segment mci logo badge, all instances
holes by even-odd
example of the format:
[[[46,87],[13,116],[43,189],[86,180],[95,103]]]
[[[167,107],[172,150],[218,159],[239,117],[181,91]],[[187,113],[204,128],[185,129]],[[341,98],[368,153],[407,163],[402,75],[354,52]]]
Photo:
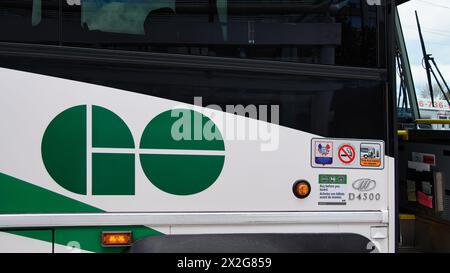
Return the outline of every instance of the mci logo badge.
[[[127,125],[119,116],[107,109],[99,106],[93,105],[88,114],[88,105],[78,105],[62,112],[53,119],[45,130],[41,145],[41,153],[44,164],[48,172],[55,182],[67,190],[81,195],[135,195],[135,157],[138,156],[143,171],[150,182],[164,192],[176,195],[190,195],[198,193],[210,187],[218,179],[224,164],[224,142],[218,128],[209,118],[196,111],[185,109],[169,110],[158,115],[149,122],[143,132],[138,149]],[[215,134],[215,138],[209,139],[202,135],[198,139],[199,131],[199,126],[201,135],[207,129]],[[184,137],[174,138],[174,131],[181,130]],[[89,181],[92,187],[87,187]]]

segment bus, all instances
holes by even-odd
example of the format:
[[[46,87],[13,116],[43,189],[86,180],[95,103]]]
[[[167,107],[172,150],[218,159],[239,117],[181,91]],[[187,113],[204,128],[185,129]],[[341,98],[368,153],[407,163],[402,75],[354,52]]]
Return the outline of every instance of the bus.
[[[365,0],[10,0],[2,0],[0,7],[0,252],[394,252],[396,248],[396,169],[395,68],[393,42],[395,1]]]

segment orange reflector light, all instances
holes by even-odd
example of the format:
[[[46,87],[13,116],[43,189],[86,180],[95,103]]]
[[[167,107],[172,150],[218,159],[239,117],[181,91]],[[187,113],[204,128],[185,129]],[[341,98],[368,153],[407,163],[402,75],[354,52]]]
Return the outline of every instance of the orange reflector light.
[[[303,199],[309,196],[311,190],[311,186],[310,185],[307,181],[301,180],[296,182],[295,182],[293,186],[293,191],[294,195],[298,198]]]
[[[105,246],[127,246],[131,245],[132,239],[132,233],[131,231],[121,232],[111,232],[107,231],[109,232],[102,232],[102,245]]]

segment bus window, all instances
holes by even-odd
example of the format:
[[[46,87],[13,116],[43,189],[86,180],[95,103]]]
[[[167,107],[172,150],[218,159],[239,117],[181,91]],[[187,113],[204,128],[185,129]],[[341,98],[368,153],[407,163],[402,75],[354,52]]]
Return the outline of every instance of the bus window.
[[[35,0],[33,1],[32,12],[32,23],[31,21],[32,26],[36,26],[40,24],[42,19],[42,8],[41,10],[42,5],[41,0]]]
[[[368,67],[384,67],[384,40],[379,38],[384,36],[384,6],[369,6],[365,0],[249,0],[245,1],[239,0],[84,0],[75,5],[70,1],[63,2],[63,27],[62,36],[64,45],[155,52],[269,60]]]
[[[175,0],[143,0],[133,1],[119,0],[115,1],[107,0],[84,0],[81,7],[81,24],[85,26],[89,30],[94,31],[98,30],[99,31],[113,33],[121,33],[145,35],[146,18],[162,10],[167,11],[169,15],[175,11]]]
[[[0,41],[13,42],[26,42],[31,43],[54,44],[58,43],[59,37],[58,33],[59,27],[59,0],[4,0],[0,2]]]

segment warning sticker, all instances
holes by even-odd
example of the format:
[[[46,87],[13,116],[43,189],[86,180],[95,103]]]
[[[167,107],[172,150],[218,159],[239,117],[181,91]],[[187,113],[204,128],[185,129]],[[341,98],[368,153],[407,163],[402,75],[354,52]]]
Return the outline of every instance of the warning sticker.
[[[337,175],[319,174],[319,200],[318,205],[347,205],[346,195],[347,196],[347,175]]]
[[[381,153],[381,146],[380,144],[372,143],[362,143],[360,149],[360,164],[361,166],[370,167],[380,167],[382,162]]]
[[[345,164],[350,164],[355,161],[354,160],[356,155],[354,147],[349,144],[345,144],[341,146],[340,146],[338,150],[338,157],[341,162]]]
[[[384,169],[384,156],[385,145],[382,140],[369,140],[347,139],[315,138],[311,138],[311,152],[310,157],[311,167],[316,168],[354,169]]]
[[[315,162],[316,164],[325,165],[329,165],[333,163],[333,142],[323,141],[315,141],[314,148],[315,146],[314,152],[315,158]]]

